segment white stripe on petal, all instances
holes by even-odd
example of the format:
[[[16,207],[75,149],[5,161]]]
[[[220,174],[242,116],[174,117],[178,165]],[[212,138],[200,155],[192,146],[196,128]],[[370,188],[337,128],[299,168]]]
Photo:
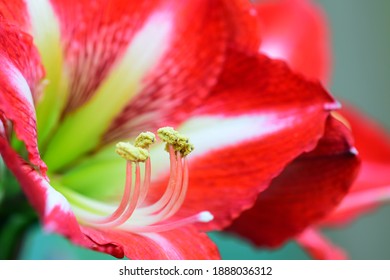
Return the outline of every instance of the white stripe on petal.
[[[170,38],[172,31],[172,17],[167,13],[160,12],[153,15],[141,30],[137,34],[130,46],[119,68],[128,68],[131,64],[131,69],[135,79],[140,80],[145,74],[148,71],[159,61],[162,56],[168,49]]]
[[[196,149],[188,156],[192,159],[215,150],[223,149],[230,146],[234,146],[253,139],[260,139],[292,126],[301,119],[296,117],[298,112],[291,110],[280,114],[269,112],[261,112],[257,114],[246,114],[238,116],[227,117],[222,115],[218,115],[200,116],[187,120],[182,126],[177,128],[178,131],[188,137]],[[153,166],[152,178],[155,179],[169,171],[168,157],[162,145],[154,145],[151,150],[151,155]],[[302,114],[302,109],[299,113]],[[310,108],[306,110],[309,112]]]
[[[145,24],[136,34],[134,38],[130,43],[124,55],[118,61],[111,70],[110,75],[105,79],[93,98],[86,106],[89,108],[98,108],[105,107],[101,119],[108,125],[114,116],[122,110],[128,103],[142,88],[142,81],[145,77],[158,63],[169,47],[170,39],[172,31],[172,18],[170,14],[160,12],[151,16]]]
[[[47,216],[57,207],[59,207],[61,211],[67,213],[67,212],[71,212],[71,208],[69,203],[62,194],[57,191],[52,187],[51,188],[50,184],[45,181],[44,181],[42,185],[46,188],[46,199],[45,212],[45,216]]]
[[[222,149],[226,147],[239,144],[243,142],[264,137],[281,130],[292,125],[295,119],[291,114],[290,114],[283,118],[279,115],[274,113],[264,113],[256,115],[258,114],[243,115],[236,117],[210,116],[198,117],[187,122],[183,126],[179,128],[180,133],[182,133],[187,136],[194,145],[195,149],[191,154],[192,157],[198,156],[216,149]]]
[[[40,49],[42,56],[48,58],[49,56],[53,56],[53,48],[60,46],[60,32],[59,23],[52,7],[49,0],[31,0],[26,3],[27,5],[31,21],[33,36],[34,34],[34,41],[38,48]],[[43,52],[46,50],[47,52]]]
[[[64,105],[67,98],[68,77],[64,68],[63,57],[63,50],[61,40],[60,25],[52,6],[49,0],[32,0],[26,1],[30,17],[32,32],[34,39],[34,43],[38,49],[42,59],[46,74],[47,85],[40,101],[37,105],[38,130],[40,136],[39,141],[43,142],[48,135],[60,116],[60,112]]]
[[[31,91],[28,85],[26,80],[21,72],[11,63],[7,60],[0,56],[0,64],[2,67],[1,71],[3,72],[4,76],[8,77],[13,90],[14,90],[18,93],[20,97],[24,97],[28,102],[31,106],[31,109],[34,110],[34,105],[32,96]]]

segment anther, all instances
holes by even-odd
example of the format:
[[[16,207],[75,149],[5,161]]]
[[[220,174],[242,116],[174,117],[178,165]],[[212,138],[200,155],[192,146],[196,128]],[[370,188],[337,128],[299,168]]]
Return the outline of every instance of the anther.
[[[186,156],[193,151],[194,147],[189,141],[188,137],[185,136],[181,134],[175,130],[171,127],[163,127],[158,130],[158,135],[162,141],[166,142],[167,144],[166,150],[169,151],[169,145],[171,145],[174,149],[176,151],[180,152],[182,156]]]
[[[168,144],[174,145],[177,141],[179,133],[171,127],[164,127],[157,130],[157,133],[160,139]]]
[[[155,136],[156,135],[151,132],[143,132],[139,134],[139,135],[135,140],[135,147],[144,148],[142,149],[147,149],[154,143],[156,138]]]
[[[149,153],[146,149],[138,147],[135,146],[129,143],[123,142],[119,142],[116,146],[116,153],[125,159],[132,162],[145,162],[149,157]]]

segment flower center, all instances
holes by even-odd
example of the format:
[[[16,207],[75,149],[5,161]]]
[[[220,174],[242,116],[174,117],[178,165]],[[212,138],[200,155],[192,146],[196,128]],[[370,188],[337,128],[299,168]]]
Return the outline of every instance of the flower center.
[[[149,146],[155,142],[155,135],[150,132],[141,133],[136,139],[134,145],[122,142],[118,143],[116,147],[116,152],[126,160],[126,179],[122,199],[115,211],[107,216],[87,216],[82,218],[83,222],[95,227],[106,228],[118,228],[136,232],[157,232],[164,231],[188,224],[198,222],[210,222],[213,218],[212,214],[207,211],[204,211],[192,216],[183,219],[175,220],[169,220],[179,210],[183,203],[188,189],[189,173],[188,165],[186,157],[193,149],[193,145],[190,143],[188,138],[182,135],[170,127],[165,127],[158,130],[158,135],[160,139],[166,143],[166,150],[169,154],[170,160],[170,177],[164,192],[158,200],[152,204],[144,206],[144,203],[150,188],[151,180],[151,161],[149,151]]]

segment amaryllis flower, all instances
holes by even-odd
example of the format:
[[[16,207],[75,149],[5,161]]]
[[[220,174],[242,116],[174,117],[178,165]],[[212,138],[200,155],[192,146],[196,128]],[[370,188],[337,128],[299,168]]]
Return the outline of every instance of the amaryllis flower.
[[[57,0],[21,1],[0,1],[1,117],[0,151],[5,163],[38,213],[45,230],[64,235],[76,244],[121,257],[126,256],[133,259],[207,259],[219,257],[217,249],[203,231],[225,228],[244,210],[252,206],[260,192],[266,194],[268,223],[263,233],[285,239],[295,235],[333,209],[347,192],[358,164],[348,130],[329,114],[340,105],[319,84],[291,71],[284,62],[271,60],[258,52],[260,41],[259,20],[251,4],[245,1],[200,0],[182,1],[63,1]],[[292,191],[278,190],[268,184],[291,162],[304,152],[303,161],[316,170],[335,175],[319,186],[303,185]],[[306,175],[307,170],[294,167],[285,170],[300,178]],[[150,132],[158,132],[157,138]],[[273,227],[281,223],[285,227]]]
[[[363,160],[359,174],[348,194],[334,211],[298,235],[297,242],[314,257],[321,259],[338,259],[346,257],[346,253],[341,249],[335,246],[318,231],[319,227],[328,226],[343,225],[362,214],[375,208],[381,201],[388,200],[389,196],[390,138],[379,125],[350,106],[344,107],[341,112],[331,114],[346,125],[347,129],[352,131],[356,140],[355,146]],[[258,4],[257,9],[262,26],[262,44],[259,51],[273,57],[286,61],[293,69],[312,79],[318,79],[324,82],[328,81],[330,58],[330,50],[327,26],[323,13],[315,4],[305,0],[282,0],[278,1],[263,1]],[[261,233],[264,229],[263,217],[265,210],[260,196],[259,201],[254,208],[243,215],[236,223],[238,227],[231,228],[250,239],[256,244],[266,246],[274,245],[266,241]],[[283,174],[273,181],[272,185],[282,186],[287,189],[294,189],[306,184],[313,185],[319,184],[318,180],[313,181],[312,176],[321,176],[310,166],[305,166],[298,161],[289,166]],[[290,168],[295,168],[300,163],[310,176],[302,176],[298,178],[286,171]],[[246,231],[240,230],[241,224],[246,222],[247,217],[261,222],[252,226]]]

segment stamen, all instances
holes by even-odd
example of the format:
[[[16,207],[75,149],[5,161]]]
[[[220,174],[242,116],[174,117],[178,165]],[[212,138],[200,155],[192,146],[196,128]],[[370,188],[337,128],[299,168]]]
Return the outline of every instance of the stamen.
[[[174,130],[171,126],[158,129],[158,134],[162,141],[166,142],[166,149],[169,153],[170,161],[170,177],[165,190],[161,197],[154,203],[147,206],[143,206],[148,193],[151,182],[151,160],[149,156],[149,146],[155,142],[155,135],[150,132],[141,133],[135,140],[135,145],[128,143],[121,142],[116,145],[116,152],[122,157],[127,160],[126,173],[126,180],[122,199],[116,210],[110,215],[104,218],[95,219],[82,215],[87,222],[98,227],[111,228],[115,227],[136,232],[156,232],[169,230],[181,226],[197,222],[210,222],[213,218],[210,212],[204,211],[192,216],[186,218],[173,221],[168,221],[181,207],[185,199],[188,187],[189,175],[189,169],[186,157],[193,149],[193,145],[190,143],[188,138]],[[143,162],[145,170],[143,180],[141,180],[141,166]],[[133,183],[133,164],[135,164],[135,177]]]
[[[145,199],[150,185],[151,169],[151,163],[150,158],[149,156],[145,162],[145,169],[144,182],[142,187],[141,188],[140,195],[139,199],[137,203],[137,206],[142,204],[143,203]],[[135,142],[134,146],[139,148],[146,149],[149,153],[149,148],[155,141],[156,140],[155,136],[156,135],[151,132],[141,132],[135,140]]]
[[[168,151],[169,149],[170,161],[170,177],[166,189],[164,193],[158,201],[153,204],[149,206],[144,207],[138,210],[139,211],[143,213],[141,214],[148,214],[160,211],[168,202],[170,200],[175,189],[176,179],[176,175],[178,171],[177,163],[176,159],[175,152],[172,146],[169,146]]]
[[[167,143],[166,151],[167,149],[168,151],[168,145],[172,145],[175,151],[179,151],[183,156],[186,156],[193,151],[194,148],[192,144],[189,143],[189,139],[185,136],[181,134],[176,131],[171,127],[165,127],[161,128],[157,131],[159,136],[163,141]]]
[[[172,145],[176,143],[179,133],[171,127],[165,127],[158,129],[157,134],[158,132],[158,135],[162,141]]]
[[[149,189],[151,177],[151,161],[149,156],[148,158],[145,162],[145,170],[144,181],[143,185],[141,189],[140,197],[138,201],[137,206],[141,205],[144,201],[147,195]],[[149,150],[150,145],[151,145],[155,142],[156,138],[154,133],[150,132],[142,132],[135,140],[135,146],[138,147]]]
[[[139,199],[137,205],[138,206],[142,205],[142,204],[145,200],[148,192],[149,190],[151,178],[151,161],[149,157],[145,162],[145,171],[143,184],[141,188],[141,191]]]
[[[139,161],[144,161],[148,159],[149,155],[148,151],[142,148],[133,146],[130,143],[120,142],[116,145],[116,152],[121,156],[127,160],[126,175],[126,179],[123,197],[118,207],[112,214],[105,218],[96,220],[95,223],[101,224],[110,227],[116,226],[121,224],[129,219],[135,208],[137,204],[138,198],[140,194],[140,172]],[[132,162],[136,162],[136,171],[135,186],[132,185]]]
[[[119,206],[118,207],[111,215],[101,220],[95,221],[98,223],[102,223],[102,224],[106,223],[110,223],[112,222],[121,216],[125,210],[130,200],[131,195],[132,179],[132,163],[131,161],[127,161],[126,170],[126,179],[124,191],[122,199]]]
[[[180,153],[177,153],[177,164],[176,177],[173,182],[173,189],[171,197],[167,201],[166,205],[160,204],[164,206],[155,212],[154,210],[154,214],[153,214],[146,216],[141,220],[137,221],[137,225],[146,225],[155,223],[161,221],[165,220],[168,218],[167,216],[171,211],[176,203],[180,195],[182,187],[183,172],[182,171],[182,163]],[[172,186],[168,186],[171,187],[172,189]],[[172,175],[171,178],[173,177]]]
[[[154,134],[151,132],[142,132],[135,140],[135,146],[138,147],[145,149],[148,149],[155,141],[155,134]]]
[[[123,142],[119,142],[116,146],[116,150],[117,154],[118,154],[125,159],[132,162],[145,162],[149,157],[149,153],[146,149],[139,147],[137,147],[129,143]]]
[[[183,183],[182,185],[180,194],[169,213],[166,215],[165,219],[169,218],[177,212],[180,208],[183,205],[188,188],[189,174],[188,168],[188,164],[186,158],[183,158]]]
[[[114,221],[106,225],[108,227],[116,227],[121,225],[127,221],[128,220],[129,220],[135,209],[137,205],[138,200],[140,193],[140,176],[141,178],[140,171],[140,167],[138,161],[136,164],[136,169],[135,184],[134,188],[131,189],[131,193],[130,195],[131,199],[126,209],[120,217]]]
[[[198,222],[206,223],[211,221],[215,218],[214,217],[210,212],[206,211],[203,211],[195,215],[175,221],[164,224],[158,224],[146,226],[136,227],[137,226],[131,227],[133,226],[126,227],[126,229],[136,232],[161,232],[170,230],[190,224],[192,224]]]

